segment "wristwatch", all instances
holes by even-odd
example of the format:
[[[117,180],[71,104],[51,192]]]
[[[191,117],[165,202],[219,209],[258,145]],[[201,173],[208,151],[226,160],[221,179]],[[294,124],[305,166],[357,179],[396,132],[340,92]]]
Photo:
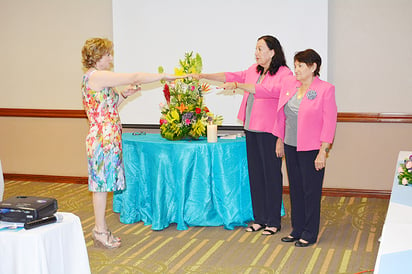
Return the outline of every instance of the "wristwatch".
[[[331,150],[327,147],[327,149],[326,147],[324,151],[327,153]]]

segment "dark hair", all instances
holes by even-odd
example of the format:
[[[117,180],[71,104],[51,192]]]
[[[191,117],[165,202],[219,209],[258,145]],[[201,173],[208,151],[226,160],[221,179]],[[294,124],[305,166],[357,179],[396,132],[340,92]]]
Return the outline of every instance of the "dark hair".
[[[281,45],[279,41],[274,37],[269,35],[266,35],[259,38],[258,41],[263,39],[270,50],[274,50],[275,54],[272,58],[268,71],[270,75],[272,75],[276,74],[280,67],[283,66],[287,66],[285,56]],[[257,71],[259,74],[263,74],[264,70],[263,66],[258,65],[257,67]]]
[[[314,76],[320,76],[320,73],[319,73],[322,61],[320,56],[315,50],[311,49],[306,49],[306,50],[298,52],[295,54],[294,59],[295,63],[297,61],[303,63],[304,63],[309,66],[312,66],[315,62],[317,66],[315,70],[313,73]]]

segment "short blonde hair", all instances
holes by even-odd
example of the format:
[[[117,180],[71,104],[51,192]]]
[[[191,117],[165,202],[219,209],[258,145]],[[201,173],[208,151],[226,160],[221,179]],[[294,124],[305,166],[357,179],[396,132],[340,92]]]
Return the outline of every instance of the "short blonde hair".
[[[113,42],[108,39],[104,38],[91,38],[87,40],[86,41],[82,49],[82,62],[84,69],[88,69],[95,66],[98,61],[106,54],[111,53],[112,55],[113,51]]]

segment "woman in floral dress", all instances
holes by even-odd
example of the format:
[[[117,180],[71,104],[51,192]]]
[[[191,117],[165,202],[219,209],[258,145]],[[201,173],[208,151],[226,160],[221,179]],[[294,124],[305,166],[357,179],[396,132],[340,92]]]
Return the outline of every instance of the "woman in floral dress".
[[[122,159],[122,144],[121,140],[122,128],[118,110],[118,106],[129,96],[140,90],[139,84],[154,82],[164,79],[173,80],[178,77],[165,74],[145,73],[117,73],[110,71],[113,59],[112,55],[113,44],[110,40],[103,38],[91,38],[86,41],[82,50],[82,61],[85,72],[82,83],[82,91],[83,105],[88,117],[90,129],[86,139],[88,166],[88,179],[89,189],[93,194],[93,201],[95,221],[95,226],[92,231],[92,235],[95,246],[106,248],[118,248],[121,244],[120,238],[113,236],[107,226],[105,214],[107,198],[107,193],[125,189],[124,169]],[[120,92],[113,87],[129,85],[124,91]]]

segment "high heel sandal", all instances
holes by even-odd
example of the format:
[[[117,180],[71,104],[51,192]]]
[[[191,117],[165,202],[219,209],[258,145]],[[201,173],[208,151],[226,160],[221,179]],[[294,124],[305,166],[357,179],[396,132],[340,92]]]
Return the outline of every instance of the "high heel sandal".
[[[109,229],[106,231],[112,235],[112,239],[117,242],[120,242],[121,244],[121,238],[113,235],[111,231]]]
[[[117,248],[121,246],[121,243],[120,238],[112,236],[112,233],[108,230],[104,232],[99,232],[94,229],[92,231],[92,238],[94,242],[94,246],[97,247],[101,248],[112,249]],[[102,239],[98,239],[98,237],[103,237],[101,236],[106,236]]]

